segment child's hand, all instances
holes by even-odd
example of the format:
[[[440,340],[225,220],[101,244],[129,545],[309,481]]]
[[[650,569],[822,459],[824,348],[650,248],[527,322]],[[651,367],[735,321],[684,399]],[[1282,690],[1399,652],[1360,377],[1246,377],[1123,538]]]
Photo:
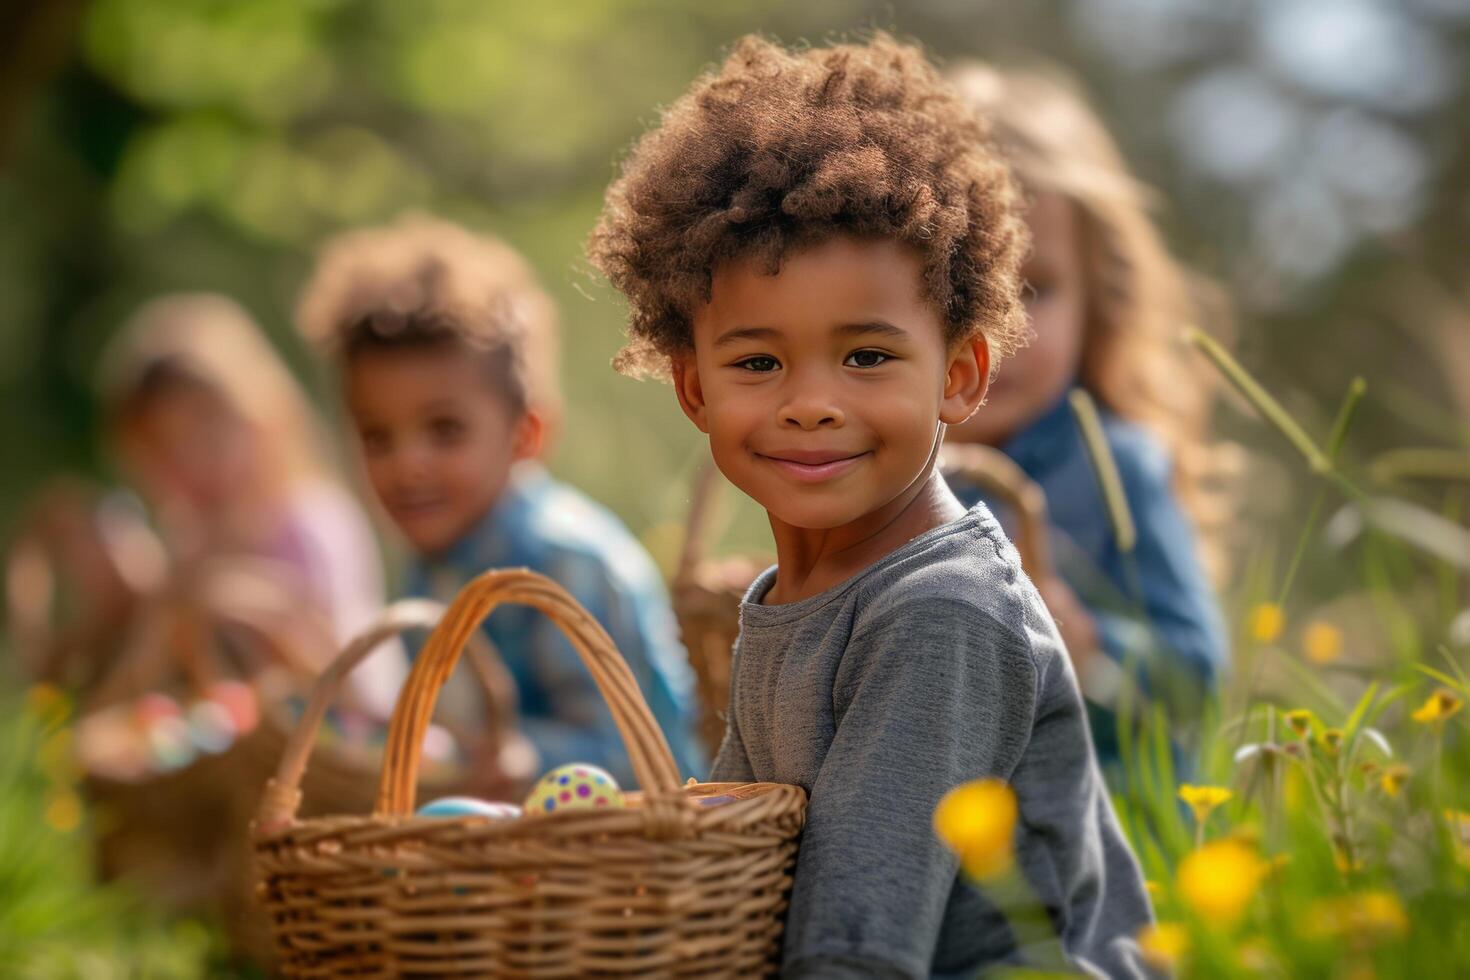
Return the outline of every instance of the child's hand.
[[[1072,589],[1056,575],[1049,575],[1037,582],[1038,589],[1059,630],[1076,673],[1080,677],[1086,676],[1086,665],[1098,652],[1099,640],[1095,621]]]

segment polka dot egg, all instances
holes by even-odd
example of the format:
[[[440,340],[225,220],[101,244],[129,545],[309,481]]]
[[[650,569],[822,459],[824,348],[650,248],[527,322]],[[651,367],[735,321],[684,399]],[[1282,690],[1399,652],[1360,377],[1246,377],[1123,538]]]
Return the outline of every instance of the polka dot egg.
[[[604,770],[592,765],[573,763],[558,767],[545,775],[533,788],[525,803],[524,809],[527,815],[541,815],[570,810],[591,810],[625,807],[625,798],[613,777]]]

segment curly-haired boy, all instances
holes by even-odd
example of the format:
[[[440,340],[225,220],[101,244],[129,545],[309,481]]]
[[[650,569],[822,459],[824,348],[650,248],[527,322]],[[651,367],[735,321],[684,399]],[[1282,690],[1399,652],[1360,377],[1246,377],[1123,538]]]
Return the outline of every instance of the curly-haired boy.
[[[630,341],[617,363],[623,371],[669,375],[684,413],[706,434],[721,472],[768,510],[779,562],[757,579],[743,603],[728,729],[712,779],[798,783],[811,795],[785,939],[784,968],[795,976],[969,976],[985,964],[1026,958],[994,903],[966,881],[931,829],[931,814],[944,791],[965,780],[989,776],[1009,781],[1020,800],[1017,859],[1074,966],[1098,975],[1141,973],[1132,938],[1151,916],[1138,867],[1119,829],[1093,759],[1083,704],[1057,629],[999,526],[982,503],[966,513],[934,468],[946,425],[963,422],[981,405],[994,364],[1020,343],[1025,327],[1017,272],[1026,245],[1015,186],[981,127],[917,50],[880,35],[868,43],[791,52],[755,37],[740,41],[721,69],[698,80],[630,154],[590,243],[591,258],[631,303]]]
[[[684,772],[696,771],[703,758],[689,725],[690,674],[660,577],[649,556],[615,516],[571,487],[552,479],[538,463],[545,435],[557,416],[555,308],[525,261],[505,243],[442,221],[412,215],[390,225],[345,233],[326,244],[299,301],[298,325],[336,366],[369,480],[386,512],[415,552],[406,592],[447,598],[472,576],[492,567],[529,567],[561,583],[603,624],[630,665]],[[491,613],[484,627],[515,679],[519,696],[519,726],[544,768],[577,761],[604,765],[629,785],[634,777],[610,712],[574,648],[551,622],[529,607],[506,606]]]

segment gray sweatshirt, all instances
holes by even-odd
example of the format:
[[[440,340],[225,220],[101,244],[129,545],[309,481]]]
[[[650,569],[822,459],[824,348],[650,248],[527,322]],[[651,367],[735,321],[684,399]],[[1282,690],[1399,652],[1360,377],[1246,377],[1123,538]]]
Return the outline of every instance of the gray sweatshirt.
[[[1093,756],[1083,704],[1061,638],[1011,544],[982,503],[962,518],[917,537],[848,581],[813,597],[785,605],[760,604],[777,577],[773,567],[756,579],[742,606],[727,734],[712,771],[714,781],[769,781],[801,785],[811,796],[784,941],[784,974],[802,977],[894,977],[973,976],[983,965],[1024,959],[1005,920],[983,892],[957,876],[957,860],[934,835],[931,815],[942,794],[959,783],[988,776],[1006,780],[1018,795],[1017,865],[1049,914],[1068,960],[1080,971],[1107,977],[1145,976],[1133,938],[1152,916],[1138,866],[1119,828]]]

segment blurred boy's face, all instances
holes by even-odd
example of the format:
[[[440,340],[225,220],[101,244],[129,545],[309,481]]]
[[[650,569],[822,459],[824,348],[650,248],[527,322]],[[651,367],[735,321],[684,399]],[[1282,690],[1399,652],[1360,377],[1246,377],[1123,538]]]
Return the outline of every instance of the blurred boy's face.
[[[963,441],[998,445],[1026,427],[1055,404],[1078,376],[1085,331],[1086,293],[1079,222],[1076,209],[1068,199],[1052,192],[1037,195],[1027,215],[1034,246],[1022,272],[1026,285],[1026,307],[1034,336],[1029,346],[1001,364],[984,406],[965,424],[956,428],[950,437]]]
[[[533,412],[519,413],[492,387],[474,353],[447,344],[428,347],[358,353],[348,364],[345,379],[349,409],[358,432],[368,478],[387,513],[419,554],[435,555],[444,552],[486,514],[505,489],[514,462],[535,455],[540,441],[540,421]]]
[[[786,256],[777,276],[766,275],[755,262],[737,260],[720,265],[713,276],[711,300],[694,315],[694,353],[674,363],[676,388],[686,413],[709,438],[714,459],[725,476],[768,510],[774,519],[802,529],[842,528],[892,502],[925,475],[942,421],[952,423],[966,418],[983,393],[989,353],[982,338],[949,348],[939,312],[922,293],[920,254],[896,242],[841,237]]]

